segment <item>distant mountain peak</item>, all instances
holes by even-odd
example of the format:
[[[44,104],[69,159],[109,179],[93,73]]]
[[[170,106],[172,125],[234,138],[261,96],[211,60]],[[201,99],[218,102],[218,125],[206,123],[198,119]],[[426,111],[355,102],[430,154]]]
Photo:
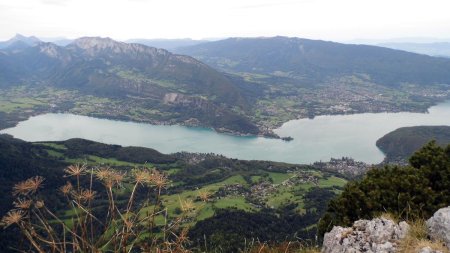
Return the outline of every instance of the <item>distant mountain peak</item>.
[[[10,39],[13,40],[28,40],[41,41],[41,40],[34,36],[28,36],[28,37],[23,35],[19,33],[16,33],[16,35],[13,35],[15,36]]]
[[[82,37],[80,38],[75,40],[69,45],[73,45],[82,49],[86,49],[95,48],[100,49],[113,48],[121,45],[126,43],[116,41],[108,37],[105,38],[101,37]]]
[[[11,46],[13,46],[15,48],[23,48],[29,46],[34,46],[42,42],[42,41],[35,37],[36,36],[31,36],[27,37],[21,34],[18,34],[18,32],[15,36],[8,40],[3,42],[0,42],[0,48],[7,48]]]
[[[78,48],[84,50],[87,54],[94,55],[98,53],[105,52],[119,54],[141,54],[162,55],[166,55],[170,54],[167,50],[150,47],[140,44],[128,43],[116,41],[110,38],[94,37],[83,37],[73,41],[73,42],[66,47],[71,48]]]
[[[14,37],[9,40],[10,41],[21,41],[30,43],[34,43],[36,44],[42,42],[41,40],[34,36],[30,36],[28,37],[21,34],[17,33]]]
[[[24,35],[17,33],[16,34],[16,35],[10,39],[15,39],[20,40],[26,38]]]

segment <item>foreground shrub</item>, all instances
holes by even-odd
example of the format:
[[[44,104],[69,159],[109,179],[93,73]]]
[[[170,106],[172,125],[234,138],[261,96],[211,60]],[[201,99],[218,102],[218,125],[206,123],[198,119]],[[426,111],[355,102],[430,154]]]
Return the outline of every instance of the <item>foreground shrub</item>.
[[[414,154],[410,159],[410,166],[401,167],[397,166],[370,170],[362,180],[348,183],[341,194],[330,202],[326,212],[319,222],[319,233],[322,235],[336,225],[343,226],[349,226],[358,219],[371,219],[382,213],[388,212],[401,219],[412,220],[431,217],[435,211],[450,204],[450,145],[446,148],[442,148],[432,141]]]

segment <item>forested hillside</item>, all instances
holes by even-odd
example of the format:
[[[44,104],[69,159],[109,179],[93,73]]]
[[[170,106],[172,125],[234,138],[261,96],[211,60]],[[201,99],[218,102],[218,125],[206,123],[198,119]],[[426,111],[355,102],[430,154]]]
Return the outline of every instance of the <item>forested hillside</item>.
[[[450,59],[438,58],[374,46],[334,43],[334,42],[284,37],[270,37],[266,38],[233,38],[181,48],[175,51],[195,57],[213,66],[224,70],[236,72],[247,72],[263,74],[294,76],[306,82],[317,83],[337,76],[356,75],[367,75],[368,79],[380,85],[389,86],[398,86],[404,83],[415,83],[425,85],[448,83],[450,74],[447,70],[450,65]]]
[[[74,139],[58,142],[39,142],[31,143],[19,140],[6,135],[0,135],[0,190],[6,193],[0,196],[0,216],[4,216],[10,209],[15,209],[18,200],[10,193],[18,182],[37,176],[43,177],[44,180],[37,196],[67,224],[72,224],[72,219],[77,219],[76,214],[66,204],[66,199],[59,188],[69,182],[76,186],[78,182],[67,176],[67,166],[75,164],[85,165],[88,171],[94,172],[93,177],[102,168],[112,167],[127,178],[133,175],[135,168],[157,170],[167,176],[168,181],[167,186],[161,192],[160,203],[162,210],[166,210],[167,214],[165,218],[159,215],[155,218],[160,224],[166,219],[176,219],[182,217],[183,201],[191,202],[197,212],[192,213],[186,225],[191,230],[189,236],[193,243],[192,247],[204,247],[206,242],[209,248],[228,248],[233,251],[244,247],[245,240],[241,233],[246,232],[245,239],[263,238],[278,244],[288,238],[295,239],[295,235],[304,238],[315,238],[316,223],[325,210],[326,202],[338,193],[347,182],[348,177],[332,171],[305,165],[299,165],[262,161],[247,161],[227,158],[219,155],[181,153],[166,155],[152,149],[136,147],[123,147],[116,145],[109,145],[81,139]],[[96,215],[104,216],[106,194],[102,191],[102,183],[94,182],[91,189],[98,194],[93,203]],[[10,242],[19,242],[20,235],[13,227],[1,231],[0,244],[5,247],[21,247]],[[146,200],[156,201],[142,189],[136,192],[136,210],[145,210]],[[131,182],[126,182],[117,189],[117,203],[124,203],[129,196]],[[267,229],[253,230],[255,223],[264,222],[271,225]],[[90,178],[86,172],[79,183],[89,185]],[[231,215],[237,219],[235,223],[227,221],[227,226],[222,225]],[[206,202],[198,200],[200,192],[208,198]],[[209,235],[205,243],[205,232]],[[237,222],[243,219],[248,222]]]
[[[407,161],[410,156],[431,140],[435,140],[438,145],[444,146],[450,144],[450,126],[416,126],[414,127],[405,127],[397,129],[385,135],[376,142],[377,147],[381,149],[386,156],[385,161],[388,162],[402,162]]]

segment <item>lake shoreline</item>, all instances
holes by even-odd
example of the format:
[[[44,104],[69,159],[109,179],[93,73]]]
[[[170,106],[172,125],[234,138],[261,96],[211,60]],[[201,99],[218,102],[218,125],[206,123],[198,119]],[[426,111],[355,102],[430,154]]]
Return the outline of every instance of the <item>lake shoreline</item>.
[[[218,133],[236,136],[240,136],[244,137],[248,136],[257,137],[261,137],[289,141],[293,140],[293,136],[282,136],[276,133],[275,131],[287,123],[298,120],[310,119],[312,120],[318,117],[327,116],[343,116],[350,115],[369,114],[392,113],[427,113],[430,108],[442,103],[447,103],[449,100],[439,100],[432,103],[426,108],[421,108],[417,110],[401,110],[383,111],[373,110],[365,112],[340,113],[324,114],[318,114],[311,117],[306,116],[302,116],[285,121],[271,126],[262,131],[260,125],[257,124],[261,131],[257,135],[224,128],[218,128],[210,127],[188,121],[182,122],[168,121],[164,121],[152,119],[144,120],[136,120],[126,116],[115,116],[91,113],[74,113],[69,110],[61,110],[56,108],[48,110],[45,109],[31,112],[16,112],[17,116],[0,114],[0,118],[4,117],[7,118],[7,122],[0,124],[0,131],[17,126],[18,123],[25,121],[32,117],[38,116],[51,113],[62,114],[71,114],[96,118],[105,119],[123,122],[143,123],[146,124],[166,126],[172,126],[197,127],[210,129]]]
[[[210,128],[173,125],[153,125],[143,122],[129,122],[63,113],[55,114],[46,114],[32,117],[25,121],[21,122],[15,127],[0,131],[28,141],[55,141],[73,138],[82,138],[105,143],[132,146],[139,146],[153,148],[167,154],[185,151],[193,153],[216,153],[232,158],[247,160],[264,160],[300,164],[306,164],[321,161],[326,161],[332,158],[349,157],[370,164],[378,164],[386,157],[375,145],[376,141],[385,134],[402,126],[429,124],[450,125],[450,101],[430,108],[428,113],[373,113],[331,116],[320,116],[313,119],[303,119],[286,122],[281,128],[275,130],[279,136],[293,136],[294,140],[288,141],[255,136],[238,136],[230,134],[219,133]]]

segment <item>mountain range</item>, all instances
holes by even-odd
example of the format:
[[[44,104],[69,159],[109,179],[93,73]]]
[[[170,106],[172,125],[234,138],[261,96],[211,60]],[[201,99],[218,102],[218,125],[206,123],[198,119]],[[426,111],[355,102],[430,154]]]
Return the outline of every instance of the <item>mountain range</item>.
[[[2,44],[8,46],[0,50],[0,87],[8,88],[24,84],[33,87],[52,87],[58,89],[71,90],[114,101],[102,106],[108,108],[114,103],[114,108],[100,116],[157,123],[182,124],[204,126],[231,133],[272,135],[271,130],[292,119],[327,114],[391,111],[423,111],[437,101],[450,96],[450,59],[433,57],[374,46],[352,45],[323,41],[283,37],[259,38],[234,38],[197,44],[176,49],[176,53],[135,43],[118,42],[109,38],[85,37],[74,40],[66,46],[59,46],[53,43],[41,42],[34,37],[18,36]],[[98,107],[99,101],[94,101],[91,106]],[[19,42],[21,46],[10,47]]]
[[[19,83],[23,83],[35,86],[40,85],[79,90],[88,94],[114,98],[147,100],[166,110],[172,110],[182,111],[188,119],[194,115],[198,119],[207,115],[210,121],[217,115],[232,118],[232,123],[223,125],[203,122],[203,126],[224,127],[243,121],[243,125],[247,124],[250,132],[254,134],[258,133],[256,127],[231,111],[232,107],[247,109],[247,103],[237,86],[221,73],[191,57],[173,54],[165,50],[149,47],[139,44],[118,42],[108,38],[85,37],[76,40],[63,48],[52,43],[44,43],[20,49],[6,49],[0,53],[0,86],[6,87]]]
[[[212,66],[225,71],[234,72],[249,72],[261,74],[281,75],[283,74],[297,77],[300,80],[309,80],[313,82],[321,81],[338,76],[361,74],[367,75],[373,81],[384,86],[397,86],[403,83],[419,83],[424,85],[449,82],[450,75],[449,68],[450,60],[437,58],[374,46],[343,44],[325,41],[283,37],[272,37],[270,38],[233,38],[186,47],[176,50],[177,53],[189,55],[203,61]]]
[[[17,74],[11,75],[12,71],[2,71],[4,76],[10,76],[10,82],[31,80],[37,78],[41,81],[46,81],[52,85],[74,87],[108,93],[118,91],[130,94],[153,95],[160,92],[156,91],[149,79],[165,80],[177,82],[180,87],[186,88],[187,92],[194,94],[212,95],[211,93],[218,92],[222,89],[228,92],[218,97],[219,101],[238,103],[239,95],[233,84],[212,68],[188,56],[175,55],[165,50],[148,47],[138,44],[129,44],[121,42],[117,42],[107,38],[87,38],[79,38],[64,48],[51,43],[40,43],[36,46],[17,51],[7,51],[2,54],[2,62],[8,62]],[[134,83],[119,74],[123,72],[134,74],[142,73],[142,77]],[[112,67],[117,71],[111,71]]]

